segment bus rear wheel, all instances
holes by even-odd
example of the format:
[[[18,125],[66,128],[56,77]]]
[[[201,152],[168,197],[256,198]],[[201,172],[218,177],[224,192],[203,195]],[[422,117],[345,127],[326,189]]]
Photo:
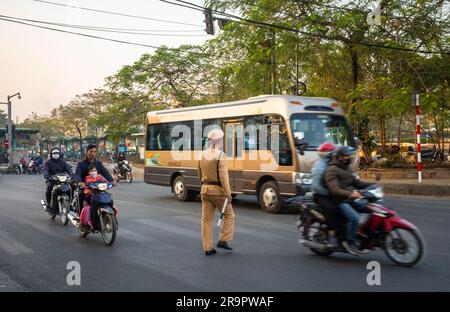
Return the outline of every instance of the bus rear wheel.
[[[267,181],[261,186],[258,196],[259,202],[261,207],[263,211],[270,213],[278,213],[282,206],[282,202],[278,186],[274,181]]]
[[[173,185],[173,189],[175,196],[175,198],[179,201],[184,202],[189,201],[193,201],[197,195],[197,192],[190,190],[188,190],[185,184],[183,176],[179,175],[174,180]]]

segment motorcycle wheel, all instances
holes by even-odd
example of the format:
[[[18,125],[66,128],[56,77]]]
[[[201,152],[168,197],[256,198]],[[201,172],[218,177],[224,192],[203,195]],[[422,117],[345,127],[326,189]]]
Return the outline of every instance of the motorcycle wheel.
[[[68,216],[69,210],[69,200],[68,198],[64,198],[63,200],[59,202],[59,208],[61,221],[64,226],[65,226],[68,224],[69,220]]]
[[[416,264],[426,256],[426,244],[424,239],[419,230],[415,230],[400,228],[396,228],[385,235],[384,242],[384,250],[389,259],[401,266],[408,267],[414,266]]]
[[[131,172],[127,172],[126,175],[126,179],[128,183],[132,183],[133,179],[132,173]]]
[[[116,236],[117,228],[117,224],[115,219],[113,215],[104,213],[99,217],[104,221],[101,222],[102,226],[101,232],[102,238],[105,244],[105,245],[110,246],[114,243]]]

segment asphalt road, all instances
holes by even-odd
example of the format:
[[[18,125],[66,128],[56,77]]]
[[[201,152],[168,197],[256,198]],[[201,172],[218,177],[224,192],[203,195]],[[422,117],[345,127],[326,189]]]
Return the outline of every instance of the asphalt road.
[[[366,256],[356,257],[344,254],[335,254],[329,257],[317,256],[298,244],[295,223],[296,214],[291,210],[278,215],[263,213],[252,196],[240,196],[234,202],[236,221],[235,239],[231,244],[236,249],[232,252],[220,251],[217,255],[206,257],[201,250],[200,225],[200,202],[183,203],[175,201],[168,188],[151,186],[138,180],[130,184],[121,184],[113,191],[115,200],[120,209],[118,238],[112,247],[104,246],[98,233],[81,239],[71,224],[64,228],[58,220],[53,221],[43,212],[39,202],[43,196],[44,184],[41,176],[3,176],[0,182],[0,291],[235,291],[450,291],[450,237],[449,233],[450,209],[449,198],[441,198],[389,196],[386,200],[399,214],[419,227],[428,243],[428,254],[423,262],[412,268],[402,268],[391,262],[380,249]],[[368,272],[367,263],[372,260],[380,261],[381,267],[381,286],[368,286],[366,280]],[[66,267],[69,261],[78,261],[81,266],[81,286],[69,286],[65,279],[69,272]]]

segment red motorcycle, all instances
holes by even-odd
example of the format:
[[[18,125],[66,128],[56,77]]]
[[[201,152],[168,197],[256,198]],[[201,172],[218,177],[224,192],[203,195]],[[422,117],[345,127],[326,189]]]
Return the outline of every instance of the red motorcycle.
[[[356,243],[362,251],[364,249],[373,250],[377,247],[383,249],[388,257],[397,264],[403,266],[410,267],[416,264],[426,256],[426,244],[424,239],[418,228],[414,225],[406,220],[398,216],[394,211],[387,208],[383,202],[383,193],[380,185],[373,185],[360,192],[364,197],[359,204],[364,207],[361,214],[360,226],[357,232]],[[328,232],[328,228],[324,210],[313,202],[312,193],[307,193],[300,203],[300,212],[297,225],[300,230],[301,236],[298,241],[303,245],[311,249],[315,253],[324,256],[328,256],[335,252],[347,252],[341,245],[337,248],[331,248],[327,246]],[[337,230],[337,236],[340,243],[345,240],[346,224],[345,220],[340,220]]]

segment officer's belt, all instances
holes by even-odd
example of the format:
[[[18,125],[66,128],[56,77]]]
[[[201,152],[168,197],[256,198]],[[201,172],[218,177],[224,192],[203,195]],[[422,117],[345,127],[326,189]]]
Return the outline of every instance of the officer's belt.
[[[215,185],[220,186],[220,183],[218,182],[203,182],[202,185]]]

